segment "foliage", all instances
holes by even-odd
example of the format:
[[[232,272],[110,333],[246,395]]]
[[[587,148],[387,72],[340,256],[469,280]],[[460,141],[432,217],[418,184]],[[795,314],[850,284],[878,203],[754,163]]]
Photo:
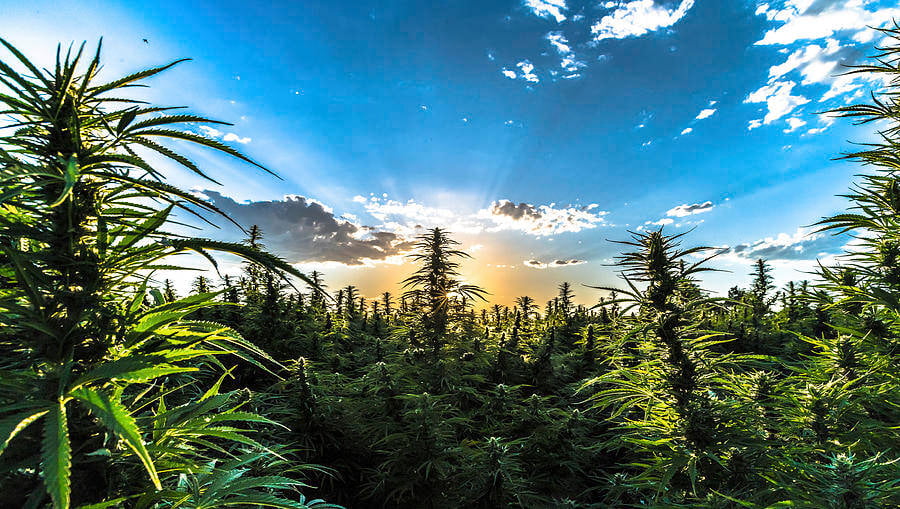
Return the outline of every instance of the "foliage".
[[[820,230],[852,238],[838,266],[821,266],[816,280],[775,288],[767,260],[756,260],[746,288],[733,287],[726,298],[710,297],[698,279],[715,253],[703,247],[683,248],[687,236],[654,231],[634,232],[619,259],[623,288],[600,287],[605,294],[594,307],[579,305],[572,284],[560,283],[557,296],[542,305],[523,295],[512,306],[474,307],[487,293],[461,276],[460,262],[469,256],[439,227],[419,236],[410,257],[418,265],[398,299],[388,293],[368,299],[353,285],[325,294],[325,277],[315,271],[306,278],[263,249],[264,232],[254,225],[243,243],[232,244],[172,235],[173,213],[218,213],[210,204],[172,186],[140,155],[152,150],[198,172],[193,163],[154,140],[161,137],[195,142],[246,160],[231,148],[171,126],[207,120],[101,96],[165,69],[155,69],[104,85],[95,85],[97,58],[77,72],[78,55],[61,58],[55,71],[41,73],[7,45],[26,75],[3,63],[0,101],[19,124],[0,144],[2,244],[0,248],[0,483],[0,506],[171,507],[334,507],[323,499],[353,507],[815,507],[860,508],[900,506],[898,328],[900,324],[900,182],[897,175],[900,32],[900,27],[884,31],[893,41],[875,62],[851,72],[887,73],[893,84],[871,103],[840,108],[836,114],[883,126],[879,141],[846,156],[873,168],[848,194],[851,210],[819,221]],[[207,256],[218,249],[248,258],[240,274],[196,278],[190,295],[179,299],[172,283],[153,280],[152,271],[172,267],[164,258],[188,250]],[[282,275],[287,272],[303,279],[311,290],[298,291]]]
[[[209,252],[220,251],[239,255],[270,270],[305,277],[277,257],[252,247],[178,235],[170,232],[175,209],[194,215],[218,210],[194,195],[165,183],[164,174],[148,162],[147,153],[163,156],[214,182],[186,157],[165,146],[164,140],[179,140],[219,151],[258,166],[233,148],[183,129],[193,123],[215,121],[117,96],[179,62],[137,73],[108,82],[99,82],[100,46],[83,66],[84,47],[58,55],[54,69],[42,71],[6,41],[0,41],[14,60],[0,63],[0,103],[12,122],[12,133],[0,138],[0,179],[2,183],[0,258],[0,347],[4,361],[0,391],[0,431],[5,505],[39,506],[47,496],[55,507],[94,503],[147,492],[165,499],[171,485],[181,474],[202,474],[202,465],[241,446],[263,447],[236,423],[269,423],[262,416],[225,407],[230,394],[217,394],[222,380],[205,388],[210,375],[232,354],[262,367],[268,356],[227,326],[194,318],[203,310],[219,305],[211,291],[171,300],[150,285],[153,270],[178,268],[165,260],[180,252],[193,251],[215,262]]]

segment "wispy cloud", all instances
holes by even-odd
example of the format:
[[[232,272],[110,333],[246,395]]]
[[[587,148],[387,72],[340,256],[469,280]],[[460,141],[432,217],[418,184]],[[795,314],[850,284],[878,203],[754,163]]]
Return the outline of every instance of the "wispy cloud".
[[[672,9],[657,4],[652,0],[637,0],[620,4],[608,1],[607,6],[616,6],[615,10],[592,25],[591,30],[595,41],[641,36],[649,32],[672,26],[684,17],[694,4],[694,0],[682,0],[676,8]]]
[[[572,52],[572,50],[568,43],[568,41],[564,34],[560,31],[549,32],[546,36],[546,38],[559,54],[568,54]]]
[[[874,2],[858,0],[787,0],[781,10],[762,3],[757,10],[757,15],[765,15],[767,19],[783,23],[779,27],[768,30],[757,45],[787,45],[803,40],[813,40],[822,39],[843,31],[859,32],[870,26],[881,26],[900,16],[900,8],[885,8],[874,5],[875,10],[868,9]]]
[[[744,102],[747,103],[765,103],[767,108],[767,113],[761,121],[752,121],[748,129],[752,129],[761,125],[770,123],[785,116],[794,111],[797,107],[810,102],[806,97],[790,94],[796,85],[794,81],[776,81],[758,89],[748,95]]]
[[[794,131],[802,111],[794,112],[797,108],[809,102],[809,97],[819,94],[819,103],[839,98],[850,100],[854,94],[859,94],[866,84],[881,79],[870,75],[842,73],[844,66],[857,63],[865,54],[860,45],[868,45],[874,34],[869,27],[883,27],[900,16],[900,8],[866,0],[787,0],[781,3],[760,2],[755,14],[764,17],[773,25],[755,45],[760,46],[782,46],[780,52],[788,55],[783,61],[770,67],[766,84],[749,94],[745,102],[766,104],[767,112],[764,118],[752,120],[747,127],[751,130],[774,122],[790,114],[786,132]],[[804,88],[802,94],[791,94],[798,84],[803,87],[826,85],[824,92],[819,88]]]

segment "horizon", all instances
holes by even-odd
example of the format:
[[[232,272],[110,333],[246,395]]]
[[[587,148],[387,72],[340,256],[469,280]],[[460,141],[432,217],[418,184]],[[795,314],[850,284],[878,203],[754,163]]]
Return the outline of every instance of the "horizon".
[[[191,149],[185,151],[223,184],[216,188],[169,164],[172,183],[204,195],[244,225],[259,224],[269,249],[305,271],[320,270],[330,290],[353,284],[369,297],[396,289],[413,268],[404,258],[411,238],[431,227],[446,228],[474,258],[463,265],[463,276],[488,290],[491,303],[511,304],[521,294],[545,303],[562,280],[572,283],[579,304],[594,303],[603,293],[581,285],[617,286],[613,260],[629,232],[660,227],[673,234],[693,229],[683,240],[686,246],[709,245],[725,251],[709,265],[726,271],[703,276],[703,287],[720,294],[732,286],[747,286],[754,261],[763,257],[772,264],[777,285],[809,278],[817,259],[832,260],[850,239],[812,233],[812,223],[847,207],[842,197],[860,166],[833,159],[872,136],[871,130],[816,113],[860,100],[883,83],[857,75],[840,75],[844,66],[862,63],[876,41],[868,26],[884,26],[900,16],[900,9],[885,1],[787,0],[783,2],[633,1],[603,2],[528,0],[480,4],[477,12],[453,3],[343,4],[339,7],[324,2],[284,3],[265,8],[230,2],[160,2],[154,9],[101,0],[62,7],[46,1],[6,8],[1,35],[40,64],[52,60],[57,42],[86,41],[89,48],[102,38],[109,76],[190,57],[194,60],[165,73],[136,94],[158,104],[187,106],[190,111],[234,124],[196,126],[196,132],[235,146],[282,177],[280,181],[246,164]],[[243,234],[221,223],[221,231],[202,230],[202,236],[238,241]]]

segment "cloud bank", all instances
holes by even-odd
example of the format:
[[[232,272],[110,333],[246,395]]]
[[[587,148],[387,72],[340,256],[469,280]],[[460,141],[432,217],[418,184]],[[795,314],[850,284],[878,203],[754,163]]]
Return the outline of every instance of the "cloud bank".
[[[412,243],[396,233],[379,230],[336,217],[331,209],[316,201],[302,196],[285,196],[283,200],[261,201],[241,203],[214,191],[207,190],[202,192],[216,206],[243,226],[259,225],[265,235],[264,242],[267,246],[291,263],[310,262],[335,262],[347,265],[361,265],[403,254],[412,248]]]

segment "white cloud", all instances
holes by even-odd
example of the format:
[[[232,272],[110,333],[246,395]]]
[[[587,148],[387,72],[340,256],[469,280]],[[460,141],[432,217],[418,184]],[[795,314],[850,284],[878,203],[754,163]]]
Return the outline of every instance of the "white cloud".
[[[555,31],[547,34],[546,38],[550,43],[562,57],[560,67],[565,71],[571,73],[587,66],[585,62],[578,59],[568,43],[569,42],[561,31]],[[570,79],[581,75],[569,75],[562,78]]]
[[[856,63],[863,54],[857,45],[870,43],[875,33],[870,27],[884,27],[900,16],[900,8],[884,6],[885,2],[877,2],[869,0],[786,0],[778,9],[765,4],[760,5],[756,12],[775,24],[756,44],[782,46],[779,52],[789,54],[784,61],[770,68],[768,86],[788,82],[782,78],[792,72],[802,76],[801,85],[825,84],[830,86],[818,100],[822,102],[841,96],[846,98],[860,93],[866,82],[877,82],[878,78],[859,74],[849,75],[843,74],[843,65]],[[789,47],[799,42],[801,47]],[[773,118],[763,122],[767,124],[779,116]]]
[[[523,79],[529,82],[535,83],[539,82],[539,78],[534,72],[534,66],[531,62],[527,60],[523,60],[515,65],[520,69]]]
[[[763,123],[762,119],[754,119],[748,122],[748,130],[752,130],[757,128],[760,127]]]
[[[224,133],[217,129],[213,128],[209,126],[201,125],[199,128],[205,136],[213,138],[221,138]]]
[[[223,140],[227,142],[229,141],[244,144],[250,143],[252,140],[248,137],[241,137],[234,133],[228,133],[224,135]]]
[[[789,133],[794,131],[807,124],[807,122],[799,118],[795,117],[791,117],[786,120],[787,124],[788,122],[789,127],[783,130],[784,133]]]
[[[495,202],[488,208],[478,212],[478,217],[490,220],[493,224],[492,231],[507,230],[516,230],[537,236],[546,236],[560,233],[575,232],[596,227],[605,223],[605,216],[608,212],[599,210],[596,204],[579,207],[565,207],[559,208],[554,204],[538,206],[526,203],[515,203],[508,200],[500,200]]]
[[[693,128],[689,127],[684,129],[683,129],[680,134],[683,135],[690,134],[693,130]]]
[[[768,111],[762,121],[763,124],[768,124],[790,113],[797,107],[810,102],[806,97],[791,95],[791,91],[797,84],[792,81],[776,81],[762,87],[748,95],[744,102],[747,103],[766,103]],[[749,127],[751,129],[759,126]]]
[[[811,228],[797,228],[794,233],[780,233],[773,237],[768,237],[751,242],[743,243],[733,246],[725,246],[717,258],[723,260],[743,263],[761,258],[768,260],[808,260],[838,250],[845,239],[814,232]]]
[[[682,0],[676,9],[671,9],[658,5],[652,0],[636,0],[622,4],[606,3],[607,8],[618,6],[611,14],[605,16],[593,25],[591,29],[595,42],[607,39],[620,39],[628,37],[640,36],[652,31],[672,26],[685,16],[688,11],[694,4],[694,0]]]
[[[714,205],[710,200],[702,203],[688,204],[683,204],[670,209],[665,214],[670,217],[681,217],[708,212],[714,208]]]
[[[695,119],[700,120],[702,120],[710,117],[716,113],[717,109],[711,108],[707,108],[709,109],[703,109],[695,118]]]
[[[669,225],[674,223],[674,219],[668,218],[662,218],[656,221],[647,221],[643,224],[647,225],[664,226]]]
[[[571,48],[568,44],[568,41],[561,31],[553,31],[555,32],[550,32],[545,36],[550,43],[556,50],[559,54],[567,54],[572,52]]]
[[[554,18],[557,23],[561,23],[567,19],[564,13],[567,9],[565,0],[524,0],[524,5],[532,11],[536,15],[540,17],[546,18],[550,17]]]
[[[226,133],[222,131],[205,125],[202,125],[198,127],[202,134],[208,137],[216,139],[221,139],[227,142],[235,142],[243,144],[251,143],[252,139],[248,137],[242,137],[234,133]]]
[[[870,26],[882,26],[894,19],[900,17],[900,8],[877,8],[873,11],[866,9],[872,2],[861,0],[826,1],[800,0],[788,0],[784,9],[777,11],[757,11],[758,14],[766,14],[768,19],[785,22],[780,26],[768,31],[756,45],[788,45],[801,40],[816,40],[825,38],[842,31],[865,31]]]
[[[510,79],[515,79],[517,78],[517,74],[513,71],[506,68],[503,68],[501,72],[503,75]]]
[[[574,54],[567,55],[561,60],[560,65],[563,69],[568,72],[572,72],[576,71],[581,68],[586,67],[586,63],[582,61],[577,60]]]

